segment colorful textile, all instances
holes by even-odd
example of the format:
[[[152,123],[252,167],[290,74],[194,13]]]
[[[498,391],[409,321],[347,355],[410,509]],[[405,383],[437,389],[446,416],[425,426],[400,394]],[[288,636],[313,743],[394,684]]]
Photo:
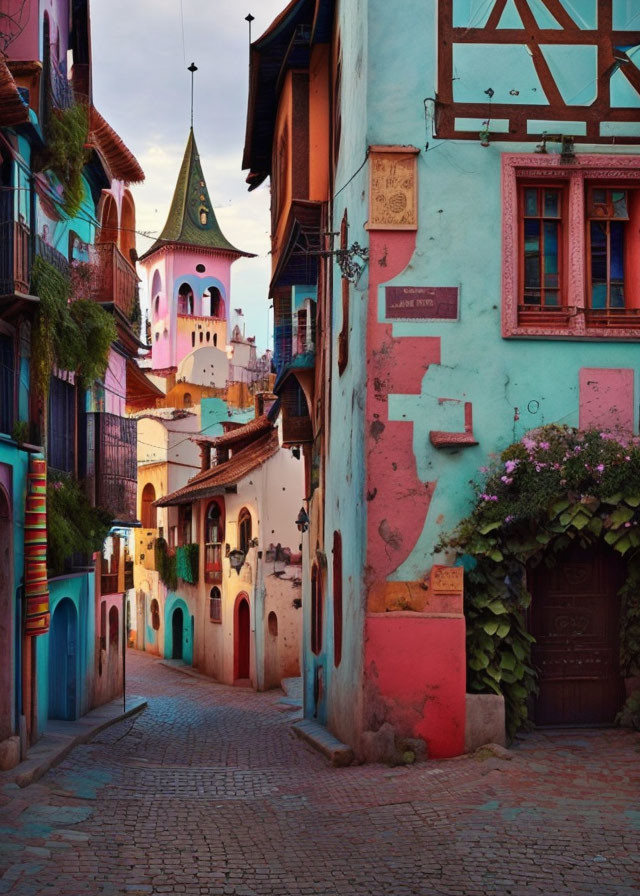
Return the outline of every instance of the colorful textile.
[[[46,555],[47,540],[46,517],[46,461],[42,458],[31,455],[27,477],[27,490],[25,514],[25,564],[26,636],[47,633],[50,619]]]

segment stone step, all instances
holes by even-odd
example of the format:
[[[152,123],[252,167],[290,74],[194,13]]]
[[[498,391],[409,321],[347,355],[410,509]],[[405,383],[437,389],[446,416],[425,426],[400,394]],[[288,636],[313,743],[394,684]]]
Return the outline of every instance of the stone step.
[[[350,765],[354,759],[353,750],[348,746],[340,741],[323,726],[318,723],[308,719],[303,719],[291,725],[296,735],[325,756],[334,767],[342,767]]]

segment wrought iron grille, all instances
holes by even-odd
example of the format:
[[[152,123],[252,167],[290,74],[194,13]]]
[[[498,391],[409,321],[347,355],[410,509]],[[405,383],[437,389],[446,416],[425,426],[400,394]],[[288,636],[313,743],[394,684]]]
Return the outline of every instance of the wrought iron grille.
[[[135,420],[105,413],[95,414],[96,462],[96,503],[112,512],[115,519],[125,522],[134,522],[136,518],[137,470],[136,455],[136,442],[137,424]]]
[[[13,428],[14,420],[15,396],[15,359],[13,339],[8,335],[0,334],[0,432],[11,434]]]

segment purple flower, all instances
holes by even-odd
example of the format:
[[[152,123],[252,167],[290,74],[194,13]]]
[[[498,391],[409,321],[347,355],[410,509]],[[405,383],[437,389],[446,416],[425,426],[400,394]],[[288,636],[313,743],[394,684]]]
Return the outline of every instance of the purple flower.
[[[550,446],[550,443],[548,442],[540,442],[539,445],[540,448],[544,450],[549,450]]]
[[[518,464],[518,460],[509,460],[505,462],[505,469],[507,474],[510,474],[514,472]]]
[[[510,523],[512,520],[513,522],[514,516],[510,514],[505,517],[504,522],[506,524]]]
[[[604,472],[605,468],[604,464],[599,464],[598,466],[597,464],[596,470],[599,472]]]
[[[513,482],[513,478],[505,475],[501,476],[501,481],[506,484],[509,485]]]

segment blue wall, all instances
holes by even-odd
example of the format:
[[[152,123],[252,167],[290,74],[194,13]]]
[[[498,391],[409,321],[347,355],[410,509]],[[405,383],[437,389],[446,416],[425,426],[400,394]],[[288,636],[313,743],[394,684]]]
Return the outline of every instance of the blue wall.
[[[76,640],[77,650],[77,706],[78,716],[85,714],[91,707],[93,681],[95,673],[95,610],[94,605],[95,575],[92,571],[49,580],[51,614],[52,618],[57,604],[65,598],[69,598],[73,603],[77,612],[78,628]],[[49,633],[36,637],[37,661],[37,707],[38,729],[41,734],[46,729],[49,700]]]

